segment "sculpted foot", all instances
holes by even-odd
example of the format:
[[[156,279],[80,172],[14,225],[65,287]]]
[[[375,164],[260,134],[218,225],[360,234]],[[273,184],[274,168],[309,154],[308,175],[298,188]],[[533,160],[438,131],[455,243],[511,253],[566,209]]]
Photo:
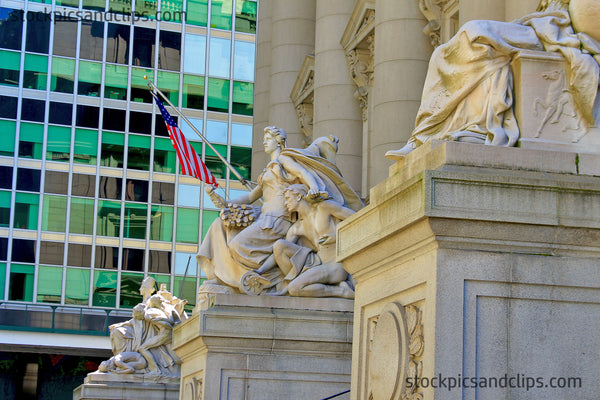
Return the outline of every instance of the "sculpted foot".
[[[350,287],[346,281],[342,281],[339,285],[340,289],[342,289],[342,295],[341,297],[349,299],[354,299],[355,295],[355,293]]]
[[[417,147],[415,142],[411,141],[409,141],[404,147],[398,150],[394,150],[388,151],[385,155],[386,158],[397,161],[400,160],[412,151]]]

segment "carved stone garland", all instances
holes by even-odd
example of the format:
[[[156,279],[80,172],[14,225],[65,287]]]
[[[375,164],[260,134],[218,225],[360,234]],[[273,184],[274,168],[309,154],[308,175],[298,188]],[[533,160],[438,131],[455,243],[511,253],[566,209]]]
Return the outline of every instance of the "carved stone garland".
[[[423,394],[419,391],[420,387],[416,384],[422,376],[422,363],[421,358],[424,348],[422,324],[422,311],[413,304],[405,307],[395,302],[387,305],[382,311],[378,318],[371,321],[372,341],[370,345],[369,364],[369,377],[371,390],[369,398],[375,400],[423,400]],[[407,387],[407,378],[411,378],[414,385]]]

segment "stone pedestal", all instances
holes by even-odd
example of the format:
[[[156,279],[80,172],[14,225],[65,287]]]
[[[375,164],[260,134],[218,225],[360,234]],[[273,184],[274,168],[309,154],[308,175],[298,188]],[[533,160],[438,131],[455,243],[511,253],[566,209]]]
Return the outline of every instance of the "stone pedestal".
[[[73,395],[73,400],[179,400],[179,378],[162,378],[154,379],[135,374],[120,374],[122,375],[95,372],[97,373],[91,373],[85,378],[84,383],[75,389]]]
[[[390,169],[390,177],[371,190],[371,204],[338,226],[338,258],[357,281],[355,307],[352,384],[352,399],[372,400],[416,398],[433,399],[595,399],[600,388],[597,374],[600,364],[596,349],[600,348],[600,170],[599,156],[566,152],[497,147],[450,142],[424,144]],[[421,387],[405,388],[416,379],[420,380]]]
[[[197,312],[191,318],[174,329],[173,347],[182,360],[181,400],[245,399],[269,400],[287,399],[322,399],[350,389],[353,304],[352,300],[233,295],[216,295],[212,300],[212,307]],[[347,394],[337,397],[341,399],[349,399]]]

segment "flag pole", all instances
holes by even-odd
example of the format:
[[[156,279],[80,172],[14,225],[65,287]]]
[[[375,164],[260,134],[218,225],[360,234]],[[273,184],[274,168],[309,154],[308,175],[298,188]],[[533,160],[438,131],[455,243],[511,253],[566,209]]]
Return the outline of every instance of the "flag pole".
[[[147,78],[147,76],[144,76],[145,81],[146,80],[149,87],[154,90],[166,101],[168,105],[172,107],[175,111],[191,128],[206,144],[219,158],[230,170],[238,179],[239,181],[251,191],[253,188],[247,180],[241,176],[237,170],[222,156],[206,138],[202,133],[198,131],[194,125],[186,118],[184,114],[179,111],[164,94],[161,90],[156,87],[152,81]]]

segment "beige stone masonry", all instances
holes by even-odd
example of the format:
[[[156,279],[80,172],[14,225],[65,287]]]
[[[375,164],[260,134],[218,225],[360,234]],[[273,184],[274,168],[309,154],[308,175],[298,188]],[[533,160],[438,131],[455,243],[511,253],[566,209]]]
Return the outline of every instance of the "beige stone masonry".
[[[300,298],[217,294],[212,299],[212,307],[205,310],[200,310],[187,321],[176,328],[173,337],[173,347],[182,360],[181,400],[196,399],[259,399],[263,400],[288,398],[301,399],[320,399],[340,393],[350,388],[350,381],[353,305],[352,300],[319,298]],[[338,398],[348,399],[347,394]]]
[[[338,258],[356,280],[352,383],[352,399],[478,399],[594,398],[600,387],[594,374],[600,366],[597,358],[581,356],[600,345],[600,262],[600,171],[596,159],[578,153],[497,147],[451,142],[432,142],[419,147],[398,164],[390,168],[390,177],[371,190],[371,204],[338,225]],[[539,377],[549,386],[551,378],[570,377],[581,378],[582,387],[562,390],[545,386],[527,390],[523,387],[475,388],[434,388],[429,385],[406,388],[408,376],[430,379],[441,374],[447,377],[491,377],[516,376]]]

